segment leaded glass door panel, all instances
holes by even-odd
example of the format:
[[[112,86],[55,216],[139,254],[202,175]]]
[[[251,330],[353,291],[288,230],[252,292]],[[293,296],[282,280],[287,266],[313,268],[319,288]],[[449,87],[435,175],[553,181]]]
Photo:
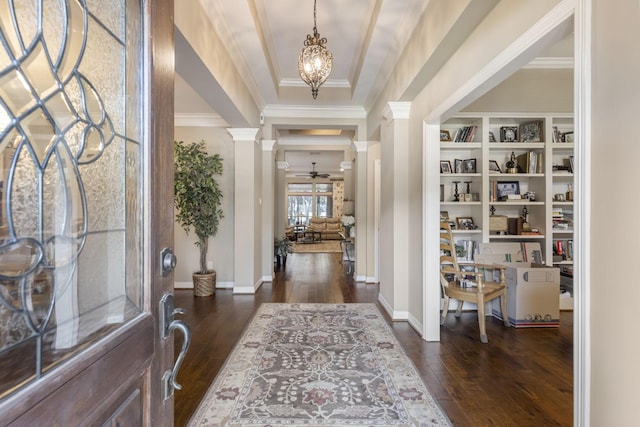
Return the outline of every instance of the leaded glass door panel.
[[[169,192],[156,189],[145,176],[155,162],[171,162],[171,128],[166,142],[155,137],[162,134],[154,123],[172,124],[172,111],[156,107],[155,96],[163,92],[163,101],[173,97],[172,80],[158,80],[158,74],[171,75],[174,69],[150,70],[150,53],[172,52],[172,1],[109,0],[0,0],[0,283],[0,424],[19,425],[132,424],[172,425],[172,401],[159,402],[160,378],[172,359],[172,340],[158,340],[157,307],[160,294],[171,288],[171,277],[161,277],[156,259],[162,246],[171,246],[173,235],[151,232],[157,223],[172,223],[153,204],[171,203]],[[164,179],[171,180],[172,168],[167,166]],[[156,31],[164,36],[151,38]]]

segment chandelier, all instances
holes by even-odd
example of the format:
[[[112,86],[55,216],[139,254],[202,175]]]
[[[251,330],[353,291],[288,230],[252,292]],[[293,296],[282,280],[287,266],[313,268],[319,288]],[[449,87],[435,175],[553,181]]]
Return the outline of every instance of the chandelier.
[[[316,99],[318,93],[318,89],[326,80],[330,74],[332,69],[332,53],[326,49],[325,45],[327,42],[327,38],[321,38],[316,27],[316,0],[314,0],[314,20],[313,35],[308,34],[304,43],[304,47],[301,52],[298,59],[298,68],[299,74],[302,80],[311,87],[313,98]]]

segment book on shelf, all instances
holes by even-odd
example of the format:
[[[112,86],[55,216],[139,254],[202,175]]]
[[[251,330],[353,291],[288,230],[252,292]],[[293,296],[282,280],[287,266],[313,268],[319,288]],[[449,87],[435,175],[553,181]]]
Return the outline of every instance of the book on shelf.
[[[553,241],[553,258],[554,262],[567,261],[573,261],[573,239],[557,239]]]
[[[473,261],[474,257],[478,249],[476,241],[472,240],[459,240],[455,242],[458,262]],[[460,250],[460,254],[458,257],[458,250]]]
[[[457,130],[453,139],[455,143],[456,142],[472,142],[474,137],[477,130],[477,126],[466,126]]]
[[[544,162],[543,159],[543,153],[529,151],[529,152],[518,155],[516,159],[516,164],[520,173],[534,174],[539,173],[543,173]]]

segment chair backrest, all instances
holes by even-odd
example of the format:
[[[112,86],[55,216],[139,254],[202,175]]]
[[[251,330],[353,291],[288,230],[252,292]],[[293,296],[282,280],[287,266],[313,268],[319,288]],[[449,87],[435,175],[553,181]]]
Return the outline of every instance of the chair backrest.
[[[447,271],[460,271],[456,256],[455,243],[453,239],[453,235],[449,223],[445,221],[440,221],[440,267],[441,271],[440,275],[443,288],[447,286],[451,280],[447,275]]]

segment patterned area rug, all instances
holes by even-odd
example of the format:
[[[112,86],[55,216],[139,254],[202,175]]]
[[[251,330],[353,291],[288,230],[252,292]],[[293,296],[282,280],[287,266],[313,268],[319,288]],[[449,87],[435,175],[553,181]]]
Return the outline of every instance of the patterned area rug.
[[[190,426],[333,426],[451,426],[450,422],[433,399],[411,361],[404,353],[391,330],[374,304],[285,304],[267,303],[261,305],[253,320],[230,355],[190,421]]]
[[[292,247],[294,253],[338,253],[342,252],[341,246],[339,241],[321,241],[323,242],[311,243],[293,243]]]

